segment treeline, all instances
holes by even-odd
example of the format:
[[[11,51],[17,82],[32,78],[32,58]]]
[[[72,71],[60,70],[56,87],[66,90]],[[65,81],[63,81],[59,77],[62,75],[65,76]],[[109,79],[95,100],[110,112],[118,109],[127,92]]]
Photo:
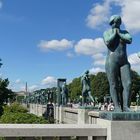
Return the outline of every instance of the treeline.
[[[99,72],[95,75],[91,74],[90,76],[91,90],[92,96],[97,99],[98,99],[98,102],[103,102],[104,100],[104,96],[106,96],[110,95],[109,90],[109,85],[106,73],[104,72]],[[81,78],[82,77],[78,77],[73,79],[72,82],[67,85],[68,90],[69,98],[71,101],[78,101],[80,96],[82,95]],[[140,76],[136,71],[132,70],[131,69],[132,81],[132,88],[131,90],[132,96],[131,95],[132,100],[130,101],[135,102],[136,100],[136,96],[140,91]],[[42,89],[37,91],[37,92],[41,92],[43,90],[47,92],[48,91],[53,91],[54,98],[53,98],[55,103],[57,95],[56,89],[58,88],[54,87],[52,88]]]
[[[103,102],[104,98],[104,96],[110,95],[109,94],[109,85],[106,73],[104,72],[100,72],[95,75],[90,75],[91,85],[91,90],[93,97],[97,97],[99,102]],[[70,84],[68,86],[69,92],[69,96],[71,100],[75,100],[78,99],[81,94],[82,89],[81,84],[81,77],[77,77],[79,78],[74,78]],[[140,92],[140,75],[135,71],[131,70],[132,80],[132,87],[131,91],[132,95],[131,97],[133,102],[137,101],[136,100],[136,94]]]
[[[13,101],[15,99],[15,95],[13,91],[12,90],[8,88],[9,82],[8,78],[4,79],[0,78],[0,117],[2,115],[3,111],[3,106],[7,104],[9,101]],[[0,67],[3,65],[1,61],[1,58],[0,61]]]

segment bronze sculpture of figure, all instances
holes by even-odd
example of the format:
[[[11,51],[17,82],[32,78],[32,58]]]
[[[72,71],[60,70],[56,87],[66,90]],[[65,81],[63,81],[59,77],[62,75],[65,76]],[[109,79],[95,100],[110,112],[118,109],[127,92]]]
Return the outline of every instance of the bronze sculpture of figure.
[[[132,38],[130,34],[125,30],[121,30],[120,28],[121,22],[121,17],[117,15],[112,15],[114,16],[111,16],[109,23],[112,27],[112,28],[104,32],[103,38],[108,50],[105,67],[109,83],[110,87],[110,92],[115,108],[115,110],[113,111],[119,112],[123,111],[125,112],[129,112],[130,110],[129,105],[130,107],[130,103],[131,93],[130,95],[131,89],[131,78],[130,65],[127,58],[126,45],[127,44],[131,44],[132,40]],[[120,85],[123,88],[119,88]],[[118,90],[121,89],[121,91]]]
[[[87,98],[89,97],[90,100],[92,100],[90,101],[94,103],[94,100],[91,94],[90,78],[89,77],[89,71],[87,70],[84,74],[84,76],[83,74],[81,78],[82,88],[82,105],[88,104],[87,103]]]

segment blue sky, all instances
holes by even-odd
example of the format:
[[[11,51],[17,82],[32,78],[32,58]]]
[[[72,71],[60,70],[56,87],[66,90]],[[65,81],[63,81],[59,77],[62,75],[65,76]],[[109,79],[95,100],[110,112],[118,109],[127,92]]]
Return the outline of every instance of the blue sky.
[[[0,74],[2,78],[9,78],[10,82],[9,88],[16,90],[24,90],[26,80],[28,82],[29,90],[33,90],[52,86],[56,84],[56,79],[63,77],[67,78],[67,82],[70,82],[73,78],[78,77],[87,69],[89,69],[91,73],[95,74],[100,71],[104,71],[104,63],[107,50],[102,39],[103,32],[108,28],[108,20],[112,14],[118,14],[122,16],[123,23],[122,28],[126,28],[132,35],[133,39],[133,43],[128,46],[128,57],[133,69],[140,73],[140,61],[136,54],[139,52],[140,24],[140,8],[140,0],[123,0],[125,1],[117,0],[19,0],[0,0],[0,57],[3,63],[4,64],[0,70]]]

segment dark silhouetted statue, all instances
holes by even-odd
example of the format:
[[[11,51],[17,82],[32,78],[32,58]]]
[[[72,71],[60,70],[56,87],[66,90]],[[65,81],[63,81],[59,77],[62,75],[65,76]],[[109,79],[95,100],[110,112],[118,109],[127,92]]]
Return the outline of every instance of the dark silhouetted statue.
[[[121,17],[117,15],[112,15],[114,16],[111,16],[109,23],[112,27],[112,28],[104,32],[103,38],[108,50],[105,67],[109,83],[110,87],[110,92],[115,108],[114,112],[115,111],[118,112],[125,111],[123,112],[128,112],[130,111],[130,107],[129,109],[131,94],[130,96],[131,88],[131,78],[130,65],[127,58],[126,45],[127,44],[131,44],[132,40],[132,38],[130,34],[125,30],[121,30],[120,28],[121,22]],[[120,91],[118,90],[121,89]]]
[[[66,105],[68,102],[68,90],[66,84],[66,82],[64,82],[62,86],[62,90],[61,94],[62,98],[62,105]]]
[[[82,88],[82,105],[88,104],[87,103],[87,99],[88,97],[91,101],[92,102],[94,103],[94,100],[91,94],[91,89],[90,82],[89,71],[87,70],[84,74],[84,76],[83,74],[81,78]]]

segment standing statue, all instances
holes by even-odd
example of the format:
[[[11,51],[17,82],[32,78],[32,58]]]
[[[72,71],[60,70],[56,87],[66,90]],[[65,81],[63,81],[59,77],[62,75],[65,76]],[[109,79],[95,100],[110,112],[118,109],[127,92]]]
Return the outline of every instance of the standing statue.
[[[66,105],[68,101],[68,90],[66,86],[66,82],[64,82],[62,86],[61,96],[62,98],[62,105]]]
[[[112,27],[112,29],[110,29],[104,32],[103,39],[104,37],[104,41],[108,49],[108,53],[107,55],[105,67],[109,83],[110,87],[110,93],[114,104],[115,110],[113,111],[119,112],[123,111],[125,112],[129,112],[130,110],[129,105],[130,107],[130,103],[131,93],[130,95],[131,87],[131,78],[130,65],[127,58],[126,45],[127,44],[131,44],[132,40],[132,38],[130,34],[125,30],[121,30],[120,28],[121,22],[121,17],[117,15],[112,15],[114,16],[111,16],[109,23]],[[121,92],[118,91],[118,89],[121,89]],[[119,86],[122,86],[122,88],[119,88]]]
[[[91,89],[90,82],[89,71],[87,70],[81,78],[82,88],[82,104],[83,106],[86,102],[87,105],[87,100],[88,96],[91,101],[92,102],[94,103],[94,100],[91,94]]]
[[[136,104],[138,107],[140,100],[140,98],[139,93],[137,93],[136,98]]]

